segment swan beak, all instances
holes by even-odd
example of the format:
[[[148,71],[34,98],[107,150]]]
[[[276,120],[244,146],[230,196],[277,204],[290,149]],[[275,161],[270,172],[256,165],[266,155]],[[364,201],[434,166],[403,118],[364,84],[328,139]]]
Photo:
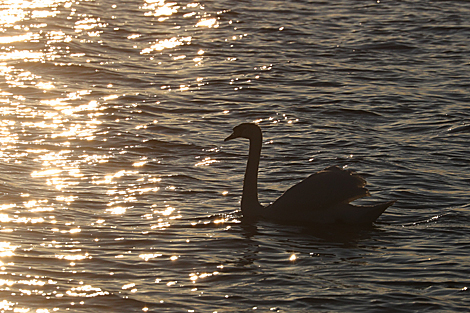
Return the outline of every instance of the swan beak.
[[[237,138],[238,137],[234,134],[236,133],[232,133],[231,135],[224,139],[224,142]]]

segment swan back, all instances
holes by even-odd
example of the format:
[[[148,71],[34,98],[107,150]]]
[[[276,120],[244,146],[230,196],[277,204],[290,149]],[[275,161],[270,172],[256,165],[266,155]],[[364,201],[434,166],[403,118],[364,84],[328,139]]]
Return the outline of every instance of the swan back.
[[[336,209],[338,212],[352,201],[370,195],[365,187],[366,181],[359,175],[350,170],[346,170],[333,166],[311,175],[304,180],[287,190],[284,194],[268,207],[269,216],[274,219],[297,220],[316,220],[320,223],[322,218],[326,216],[330,219],[337,220],[333,213]]]
[[[336,166],[332,166],[311,175],[304,180],[289,189],[278,199],[272,205],[273,209],[277,205],[284,206],[289,205],[301,209],[322,210],[341,203],[348,203],[355,200],[369,195],[369,191],[365,188],[366,182],[360,175],[350,170],[345,170]]]

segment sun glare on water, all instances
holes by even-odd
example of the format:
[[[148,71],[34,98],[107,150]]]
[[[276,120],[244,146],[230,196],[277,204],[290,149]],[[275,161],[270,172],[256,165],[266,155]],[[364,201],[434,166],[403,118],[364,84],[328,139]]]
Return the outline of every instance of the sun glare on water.
[[[24,299],[35,297],[66,301],[68,306],[83,305],[88,298],[106,296],[110,293],[84,278],[76,278],[98,259],[88,244],[92,240],[92,247],[109,244],[125,246],[138,235],[142,240],[158,232],[166,232],[183,219],[183,211],[172,198],[183,189],[173,178],[160,172],[162,160],[142,150],[149,140],[158,135],[153,129],[159,125],[157,117],[134,125],[132,119],[141,112],[136,99],[139,95],[122,91],[123,84],[112,80],[119,75],[133,77],[120,71],[127,60],[122,54],[114,60],[97,51],[104,48],[106,36],[122,36],[117,15],[122,4],[118,2],[110,5],[108,15],[86,10],[98,4],[93,1],[44,0],[9,0],[0,2],[0,75],[4,81],[0,88],[0,154],[3,178],[0,193],[0,232],[3,236],[0,245],[0,288],[6,295],[0,302],[0,311],[29,312],[52,312],[59,309],[39,307],[9,300],[10,295]],[[209,50],[194,44],[194,34],[219,28],[220,18],[215,14],[205,14],[203,4],[195,2],[184,4],[160,0],[145,0],[137,7],[142,17],[160,25],[169,25],[168,30],[185,28],[185,32],[140,33],[138,27],[123,36],[130,46],[123,50],[137,58],[159,62],[166,54],[172,62],[181,62],[192,68],[203,66]],[[135,262],[139,264],[165,261],[178,267],[186,261],[183,254],[177,251],[167,254],[152,249],[146,251],[128,250],[110,253],[111,262]],[[187,94],[209,83],[205,77],[197,76],[173,86],[157,86],[157,91]],[[215,158],[200,156],[190,167],[207,169],[219,162]],[[218,275],[217,271],[193,273],[185,279],[193,284]],[[139,283],[129,282],[121,285],[120,293],[140,293]],[[43,274],[57,271],[72,278],[61,281]],[[167,280],[163,285],[170,287],[181,285],[175,280]],[[227,220],[219,217],[212,225],[226,224]],[[186,26],[174,25],[175,18],[183,20]],[[104,275],[114,276],[114,271],[105,270]],[[162,278],[155,278],[156,285]]]

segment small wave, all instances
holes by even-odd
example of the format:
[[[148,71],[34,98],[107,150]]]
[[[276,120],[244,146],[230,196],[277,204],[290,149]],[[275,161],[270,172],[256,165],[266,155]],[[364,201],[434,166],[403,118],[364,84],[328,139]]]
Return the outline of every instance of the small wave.
[[[470,132],[470,125],[468,124],[464,125],[455,127],[448,128],[447,131],[449,133],[463,133]]]
[[[445,215],[447,214],[439,214],[437,215],[436,215],[426,219],[413,222],[409,223],[403,225],[403,227],[415,226],[423,224],[427,224],[430,223],[435,222]]]
[[[319,81],[318,82],[314,82],[309,84],[310,86],[317,87],[341,87],[344,85],[342,84],[337,82]]]
[[[325,113],[329,115],[351,115],[370,116],[376,116],[378,117],[383,116],[379,114],[374,112],[365,110],[357,109],[339,108],[341,109],[327,110]]]
[[[240,211],[235,211],[230,213],[221,213],[205,216],[186,219],[190,226],[196,228],[225,228],[240,224],[241,222],[240,217]],[[187,228],[188,226],[187,224],[183,224],[178,227]]]
[[[407,44],[398,42],[391,41],[389,42],[384,42],[372,44],[368,44],[356,47],[355,50],[394,50],[403,51],[416,49],[416,47],[412,45]]]

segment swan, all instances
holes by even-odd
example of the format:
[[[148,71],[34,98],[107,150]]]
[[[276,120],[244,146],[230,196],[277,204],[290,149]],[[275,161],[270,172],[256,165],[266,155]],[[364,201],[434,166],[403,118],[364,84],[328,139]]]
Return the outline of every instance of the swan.
[[[262,142],[262,132],[259,126],[253,123],[243,123],[233,128],[233,133],[224,140],[224,142],[238,138],[244,138],[249,139],[249,152],[246,170],[244,178],[241,205],[241,210],[244,220],[253,221],[264,219],[283,223],[308,224],[312,223],[325,224],[336,223],[359,224],[371,224],[390,206],[396,202],[394,201],[365,206],[354,205],[349,202],[363,197],[370,196],[369,191],[365,188],[366,180],[353,171],[340,168],[336,166],[332,166],[311,175],[304,180],[290,188],[275,201],[266,207],[259,204],[257,185],[258,171]]]

